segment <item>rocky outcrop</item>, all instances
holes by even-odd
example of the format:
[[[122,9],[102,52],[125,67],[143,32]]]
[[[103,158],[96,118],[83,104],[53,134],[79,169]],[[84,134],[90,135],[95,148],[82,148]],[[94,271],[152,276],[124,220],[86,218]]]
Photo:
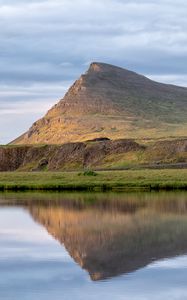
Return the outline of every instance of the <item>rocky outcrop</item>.
[[[17,146],[19,147],[0,147],[0,171],[14,171],[16,170],[22,165],[27,153],[29,149],[29,147],[21,147]]]
[[[187,168],[187,139],[167,141],[160,141],[146,146],[139,144],[133,140],[123,140],[125,139],[111,141],[107,139],[100,139],[87,142],[70,143],[62,145],[28,146],[16,146],[0,147],[0,171],[13,171],[17,170],[28,171],[38,171],[47,170],[51,171],[60,170],[80,170],[84,168],[105,169],[118,168],[135,167],[168,168],[166,167],[176,168]]]
[[[137,152],[145,148],[132,140],[117,140],[115,141],[105,140],[95,142],[79,143],[70,143],[59,146],[54,145],[36,146],[20,146],[0,147],[0,171],[28,170],[29,171],[41,171],[46,169],[49,170],[73,170],[82,169],[86,167],[99,166],[101,162],[107,155],[116,154],[121,154],[131,152]]]
[[[145,156],[147,160],[147,161],[151,161],[157,163],[167,163],[165,162],[172,163],[183,163],[187,162],[187,139],[184,139],[180,140],[178,139],[174,141],[160,141],[155,143],[147,148],[145,152]]]
[[[141,146],[137,143],[131,140],[115,140],[117,141],[112,141],[96,143],[97,144],[92,143],[87,147],[86,148],[84,154],[84,165],[87,166],[91,166],[100,162],[108,155],[113,155],[127,153],[132,151],[134,152],[142,150],[146,147],[142,146]]]

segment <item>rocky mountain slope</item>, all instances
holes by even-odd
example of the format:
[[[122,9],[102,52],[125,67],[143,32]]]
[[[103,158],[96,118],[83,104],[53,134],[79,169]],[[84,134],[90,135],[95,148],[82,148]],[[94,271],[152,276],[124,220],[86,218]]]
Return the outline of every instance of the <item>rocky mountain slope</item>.
[[[61,144],[69,142],[83,141],[103,137],[107,137],[112,139],[127,138],[161,137],[172,136],[186,136],[187,130],[187,88],[180,87],[158,83],[151,80],[143,76],[121,68],[102,63],[92,63],[87,72],[78,79],[69,90],[62,100],[48,111],[44,117],[33,124],[29,131],[11,143],[16,144]]]

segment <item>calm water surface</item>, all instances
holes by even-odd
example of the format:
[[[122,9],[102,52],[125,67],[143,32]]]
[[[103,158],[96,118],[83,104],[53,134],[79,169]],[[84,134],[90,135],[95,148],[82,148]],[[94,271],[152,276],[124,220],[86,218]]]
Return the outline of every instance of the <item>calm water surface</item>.
[[[187,299],[187,193],[172,193],[100,194],[54,194],[50,193],[32,194],[0,194],[0,299],[5,300],[49,300],[75,300],[101,299],[130,300],[158,300]]]

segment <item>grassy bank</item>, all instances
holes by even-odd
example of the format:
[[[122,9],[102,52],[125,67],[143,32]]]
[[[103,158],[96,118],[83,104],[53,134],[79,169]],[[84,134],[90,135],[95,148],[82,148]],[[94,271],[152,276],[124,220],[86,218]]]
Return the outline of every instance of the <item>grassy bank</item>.
[[[133,189],[154,190],[182,189],[187,190],[187,169],[173,170],[136,170],[114,171],[101,171],[94,174],[88,172],[86,174],[75,172],[4,172],[0,173],[0,190],[4,191],[5,190],[92,190],[96,191],[103,190],[129,190]]]

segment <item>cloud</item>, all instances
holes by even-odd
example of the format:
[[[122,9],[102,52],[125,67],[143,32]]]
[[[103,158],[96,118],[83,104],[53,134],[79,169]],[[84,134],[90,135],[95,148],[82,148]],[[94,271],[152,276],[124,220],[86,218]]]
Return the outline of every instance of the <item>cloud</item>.
[[[32,83],[28,86],[27,84],[23,86],[19,85],[1,85],[0,90],[0,144],[6,143],[14,139],[20,135],[28,129],[32,123],[45,114],[55,103],[62,98],[66,91],[69,86],[72,82],[66,81],[48,84],[44,83]]]
[[[15,0],[0,0],[0,102],[12,103],[18,100],[20,90],[20,101],[22,101],[22,87],[41,86],[41,90],[33,88],[32,97],[25,95],[24,101],[30,103],[39,99],[42,92],[44,97],[51,98],[51,104],[58,93],[54,91],[49,93],[47,87],[54,84],[59,92],[58,84],[62,82],[73,82],[87,67],[88,62],[95,61],[102,61],[118,65],[156,78],[162,81],[187,86],[187,70],[186,66],[187,56],[187,21],[186,16],[187,2],[183,0],[176,1],[172,0],[143,1],[101,0],[36,0],[31,1]],[[10,88],[11,94],[3,99],[1,91],[5,85]],[[13,96],[12,86],[17,87]],[[41,97],[41,106],[43,101]]]

